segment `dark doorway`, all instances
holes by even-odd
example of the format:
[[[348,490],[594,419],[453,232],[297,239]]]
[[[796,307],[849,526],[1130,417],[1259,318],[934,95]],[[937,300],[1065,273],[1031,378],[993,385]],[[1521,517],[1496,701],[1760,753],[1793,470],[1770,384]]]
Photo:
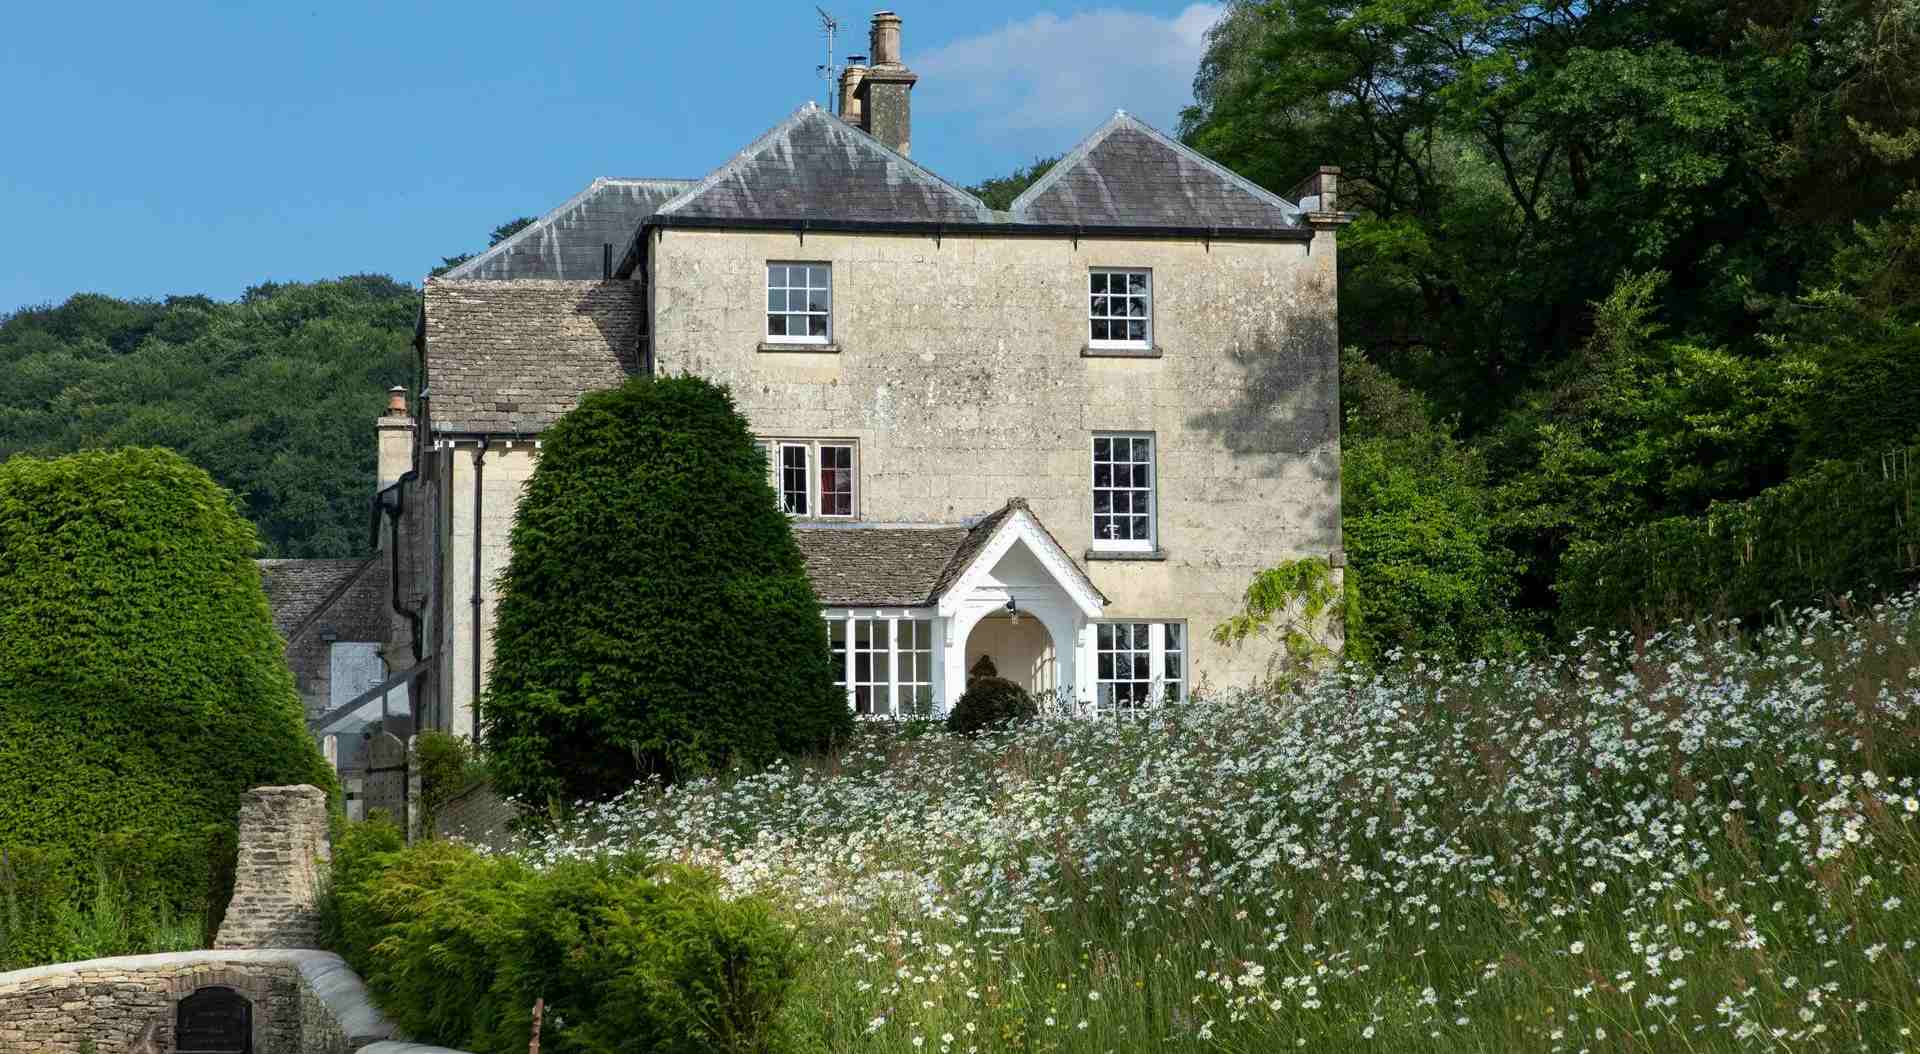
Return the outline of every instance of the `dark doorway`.
[[[178,1054],[253,1054],[251,1003],[234,989],[223,987],[208,987],[197,990],[178,1004],[174,1045]]]

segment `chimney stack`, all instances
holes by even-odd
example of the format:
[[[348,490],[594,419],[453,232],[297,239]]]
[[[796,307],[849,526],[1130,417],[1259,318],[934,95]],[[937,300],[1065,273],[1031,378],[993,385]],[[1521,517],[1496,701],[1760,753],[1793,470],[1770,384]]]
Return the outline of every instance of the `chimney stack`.
[[[887,146],[903,155],[910,155],[910,92],[918,77],[901,61],[901,18],[893,12],[884,10],[873,14],[870,33],[870,56],[872,64],[861,73],[854,88],[855,106],[851,109],[858,114],[858,119],[849,118],[849,123],[856,124]]]
[[[396,482],[412,467],[415,421],[408,413],[407,388],[395,387],[388,390],[388,403],[384,414],[376,421],[377,455],[377,488],[382,490]]]

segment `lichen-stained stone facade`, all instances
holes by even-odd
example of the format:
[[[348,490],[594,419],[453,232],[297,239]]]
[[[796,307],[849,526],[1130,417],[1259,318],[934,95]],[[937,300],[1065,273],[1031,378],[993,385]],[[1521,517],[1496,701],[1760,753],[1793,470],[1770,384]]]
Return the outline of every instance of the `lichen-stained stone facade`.
[[[321,879],[330,856],[325,792],[309,785],[254,788],[243,798],[239,819],[239,847],[233,893],[214,945],[219,949],[266,948],[313,948],[319,945],[318,895]]]
[[[1220,650],[1205,633],[1236,609],[1253,574],[1289,557],[1340,549],[1334,231],[1296,242],[747,232],[667,229],[652,244],[655,357],[662,374],[694,373],[727,384],[760,434],[845,437],[859,442],[861,518],[875,522],[954,523],[1020,495],[1107,595],[1109,618],[1185,619],[1193,630],[1192,668],[1218,686],[1243,682],[1264,669],[1265,653]],[[1158,449],[1158,552],[1128,559],[1086,559],[1092,552],[1091,436],[1099,430],[1151,433]],[[764,314],[759,307],[768,260],[822,261],[832,265],[836,351],[762,351]],[[1154,357],[1085,356],[1088,272],[1099,267],[1150,268],[1154,281]]]
[[[177,1004],[197,991],[211,987],[231,988],[252,1005],[253,1048],[259,1054],[347,1054],[394,1037],[394,1028],[372,1004],[360,980],[337,955],[328,952],[239,950],[168,953],[50,965],[0,974],[0,1054],[173,1054]]]

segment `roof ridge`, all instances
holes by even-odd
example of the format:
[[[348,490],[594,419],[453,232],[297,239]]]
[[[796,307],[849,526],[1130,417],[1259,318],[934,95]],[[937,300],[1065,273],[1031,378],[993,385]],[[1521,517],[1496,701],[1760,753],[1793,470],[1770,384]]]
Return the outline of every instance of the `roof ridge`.
[[[1264,188],[1121,109],[1117,109],[1111,117],[1082,140],[1012,202],[1008,211],[1020,222],[1026,222],[1027,206],[1049,189],[1074,166],[1086,160],[1087,155],[1117,129],[1130,128],[1141,132],[1162,145],[1193,159],[1206,168],[1262,201],[1279,208],[1294,219],[1296,226],[1302,210],[1294,203]]]
[[[865,132],[833,116],[809,100],[788,116],[757,137],[692,187],[655,210],[654,215],[671,215],[703,194],[764,150],[780,135],[807,120],[816,118],[830,122],[836,134],[847,133],[854,137],[853,141],[880,153],[883,158],[899,162],[909,170],[909,174],[917,174],[973,207],[985,220],[992,212],[982,200],[907,157],[899,153]]]

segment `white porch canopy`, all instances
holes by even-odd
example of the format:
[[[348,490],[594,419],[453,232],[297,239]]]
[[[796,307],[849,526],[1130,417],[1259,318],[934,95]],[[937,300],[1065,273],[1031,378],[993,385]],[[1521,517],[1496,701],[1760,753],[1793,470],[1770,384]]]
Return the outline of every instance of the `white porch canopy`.
[[[992,660],[998,674],[1035,691],[1089,703],[1093,699],[1092,625],[1104,609],[1105,598],[1019,497],[970,527],[882,526],[800,528],[795,530],[828,619],[834,656],[851,707],[863,717],[945,713],[965,689],[969,668],[983,656]]]

